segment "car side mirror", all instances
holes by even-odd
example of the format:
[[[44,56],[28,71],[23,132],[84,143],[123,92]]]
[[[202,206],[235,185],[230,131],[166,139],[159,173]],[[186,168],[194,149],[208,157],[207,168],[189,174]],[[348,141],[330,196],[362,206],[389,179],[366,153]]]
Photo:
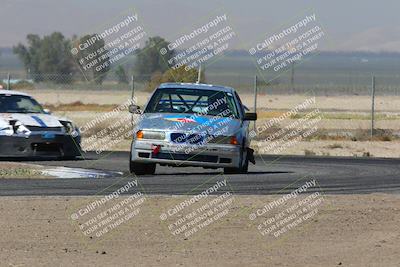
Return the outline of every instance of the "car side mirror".
[[[248,121],[256,121],[257,119],[257,113],[245,113],[244,118],[243,120]]]
[[[137,105],[131,104],[128,109],[130,113],[135,114],[142,114],[142,109],[141,111],[140,106]]]
[[[46,114],[49,114],[50,116],[51,112],[50,109],[45,108],[44,110],[43,108],[43,112]]]

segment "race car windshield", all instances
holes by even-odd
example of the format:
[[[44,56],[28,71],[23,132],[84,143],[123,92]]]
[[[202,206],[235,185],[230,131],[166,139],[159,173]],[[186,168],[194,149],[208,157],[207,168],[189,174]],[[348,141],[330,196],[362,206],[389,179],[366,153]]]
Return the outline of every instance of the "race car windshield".
[[[172,88],[170,89],[159,89],[155,92],[145,110],[145,113],[197,113],[203,115],[218,116],[227,117],[232,116],[238,119],[238,113],[233,95],[227,92],[210,90],[188,89],[176,89]]]
[[[0,95],[0,113],[44,113],[43,109],[39,103],[35,100],[28,96],[18,95],[6,95],[2,94],[4,95]]]

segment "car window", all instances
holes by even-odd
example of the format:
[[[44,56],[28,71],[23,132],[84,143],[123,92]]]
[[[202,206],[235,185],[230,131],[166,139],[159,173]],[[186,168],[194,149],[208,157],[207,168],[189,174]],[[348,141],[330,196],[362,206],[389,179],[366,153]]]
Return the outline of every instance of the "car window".
[[[244,116],[245,112],[244,105],[243,105],[241,100],[238,94],[237,93],[236,91],[235,94],[239,103],[240,107],[239,108],[243,116]]]
[[[4,95],[0,95],[0,113],[44,113],[43,109],[40,104],[39,104],[32,98],[28,96],[16,95],[10,95],[2,94]]]
[[[201,113],[201,115],[207,115],[214,116],[218,115],[226,117],[232,115],[237,118],[239,117],[233,94],[227,92],[211,90],[187,89],[181,89],[169,88],[167,89],[157,89],[151,98],[145,110],[145,113]]]

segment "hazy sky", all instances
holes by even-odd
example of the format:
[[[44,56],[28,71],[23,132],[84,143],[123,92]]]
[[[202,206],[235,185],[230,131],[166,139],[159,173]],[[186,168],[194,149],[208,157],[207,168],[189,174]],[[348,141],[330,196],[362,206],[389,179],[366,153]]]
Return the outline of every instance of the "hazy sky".
[[[400,52],[400,0],[337,0],[333,1],[323,0],[308,1],[304,0],[281,0],[277,1],[249,0],[245,1],[227,0],[200,0],[196,1],[184,0],[49,0],[0,0],[0,47],[8,47],[25,40],[27,33],[46,34],[56,31],[60,31],[69,37],[75,34],[82,34],[91,32],[108,21],[130,8],[135,8],[146,29],[150,35],[159,35],[170,40],[189,29],[206,21],[213,14],[227,14],[241,43],[234,48],[246,48],[261,38],[287,26],[293,21],[305,14],[315,13],[318,21],[322,23],[324,31],[330,40],[320,50],[352,50],[395,51]]]

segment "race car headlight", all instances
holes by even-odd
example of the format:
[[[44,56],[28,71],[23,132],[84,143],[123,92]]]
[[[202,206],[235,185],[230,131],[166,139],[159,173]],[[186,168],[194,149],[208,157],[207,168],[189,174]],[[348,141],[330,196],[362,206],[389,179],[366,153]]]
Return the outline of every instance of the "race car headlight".
[[[136,132],[136,138],[139,139],[143,139],[160,140],[164,140],[165,138],[165,132],[159,131],[152,131],[144,130],[140,130]]]
[[[10,124],[9,126],[3,127],[0,128],[0,136],[10,136],[14,134],[14,131],[12,126]]]
[[[72,122],[66,121],[60,121],[60,122],[63,126],[66,132],[67,133],[74,137],[78,136],[79,134],[78,129],[77,131],[77,127],[74,126]]]
[[[10,123],[14,131],[14,133],[18,134],[29,135],[31,134],[31,131],[24,125],[19,121],[14,121]]]

